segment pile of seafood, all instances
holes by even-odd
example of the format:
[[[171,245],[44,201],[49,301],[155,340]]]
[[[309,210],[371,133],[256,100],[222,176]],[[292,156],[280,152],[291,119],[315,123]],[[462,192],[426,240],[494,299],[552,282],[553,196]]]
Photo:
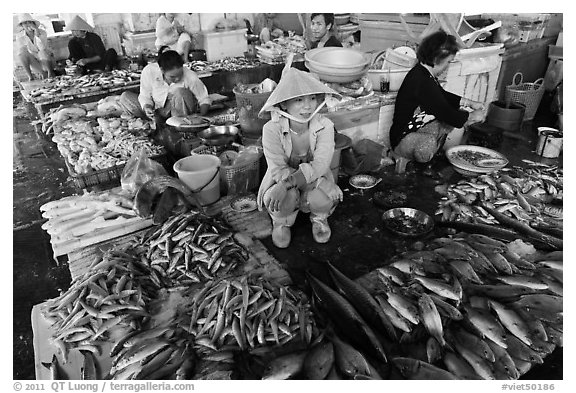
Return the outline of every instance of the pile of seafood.
[[[282,63],[289,54],[294,54],[296,60],[303,60],[304,53],[307,51],[306,43],[303,37],[298,35],[291,37],[281,37],[256,46],[257,56],[262,62],[273,64]]]
[[[471,206],[476,202],[483,202],[488,206],[515,219],[526,222],[540,219],[545,220],[543,216],[559,217],[545,205],[552,200],[563,198],[563,170],[555,166],[550,166],[527,162],[530,164],[526,169],[518,167],[511,169],[505,168],[495,173],[482,175],[471,179],[461,180],[456,184],[448,186],[446,196],[442,198],[436,214],[441,215],[442,220],[458,220],[491,224],[497,223],[497,220],[480,206]]]
[[[59,96],[69,96],[89,91],[101,89],[108,89],[138,82],[141,74],[130,71],[122,70],[114,70],[110,72],[92,74],[81,76],[65,75],[52,78],[46,81],[44,85],[30,91],[30,97],[36,100],[49,99]]]
[[[516,167],[503,169],[491,174],[484,174],[471,179],[462,180],[440,191],[446,194],[441,199],[437,213],[441,221],[477,224],[479,226],[500,224],[514,229],[517,233],[528,236],[530,240],[546,244],[555,249],[562,249],[561,242],[563,231],[563,170],[557,167],[525,160],[529,165],[525,168]],[[464,230],[469,229],[465,224],[453,227]],[[486,234],[490,234],[488,228]]]
[[[337,332],[356,349],[351,375],[343,371],[343,367],[336,364],[341,377],[377,379],[393,377],[395,372],[408,379],[517,379],[535,364],[541,364],[546,356],[563,343],[563,255],[561,251],[518,255],[510,245],[479,234],[463,234],[459,237],[434,239],[429,250],[407,252],[394,259],[390,264],[375,271],[371,280],[361,280],[362,285],[349,279],[329,264],[329,270],[336,290],[314,277],[309,277],[315,295]],[[329,375],[329,367],[325,367],[325,378]],[[382,368],[383,361],[392,366]],[[303,364],[294,370],[302,371]]]
[[[150,121],[134,118],[127,119],[121,118],[97,118],[98,126],[91,118],[81,117],[60,122],[54,129],[54,135],[52,139],[57,145],[59,151],[69,164],[76,174],[86,174],[93,171],[112,167],[118,165],[123,165],[137,151],[144,149],[149,156],[159,155],[164,152],[162,147],[153,143],[146,135],[150,132]]]
[[[248,251],[233,238],[234,233],[216,220],[211,219],[196,211],[170,217],[163,225],[151,228],[146,234],[135,239],[131,246],[134,253],[138,254],[142,262],[150,268],[150,278],[158,285],[165,287],[171,287],[186,286],[201,282],[205,282],[227,274],[234,270],[240,264],[245,263],[248,258]]]
[[[52,341],[60,353],[63,364],[67,362],[69,351],[73,349],[90,352],[97,355],[102,354],[102,346],[110,337],[110,331],[120,329],[126,332],[138,331],[149,316],[147,305],[151,299],[155,298],[158,288],[149,277],[149,268],[133,255],[117,250],[111,250],[93,262],[88,272],[74,280],[69,289],[56,298],[49,300],[40,312],[50,324],[53,332]]]
[[[186,63],[184,66],[197,73],[207,72],[230,71],[237,71],[243,69],[256,67],[260,65],[260,62],[256,60],[249,60],[244,57],[228,57],[214,61],[205,61],[199,60]]]

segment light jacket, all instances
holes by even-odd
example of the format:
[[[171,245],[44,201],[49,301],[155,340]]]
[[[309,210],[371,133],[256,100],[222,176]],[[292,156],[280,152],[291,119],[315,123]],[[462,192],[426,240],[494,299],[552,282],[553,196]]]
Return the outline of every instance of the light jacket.
[[[47,35],[46,31],[42,29],[38,29],[39,32],[39,36],[34,35],[33,41],[29,39],[29,38],[24,30],[17,33],[16,38],[16,43],[18,50],[19,54],[23,52],[28,52],[40,60],[47,60],[49,56],[48,52],[48,42]]]
[[[263,194],[275,183],[283,180],[296,170],[287,165],[292,152],[292,141],[289,126],[289,120],[281,116],[278,121],[269,120],[263,128],[262,144],[268,167],[259,188],[257,200],[259,208],[263,208]],[[302,163],[298,166],[309,185],[324,176],[328,181],[335,182],[330,169],[330,165],[334,151],[335,142],[334,137],[334,126],[332,121],[320,114],[316,114],[309,122],[309,134],[310,150],[314,159],[308,163]]]
[[[184,73],[182,78],[179,82],[168,85],[164,79],[163,75],[158,63],[151,63],[144,68],[141,75],[140,84],[140,91],[138,99],[142,108],[147,104],[151,105],[155,108],[163,108],[169,93],[172,89],[181,88],[187,88],[192,92],[198,101],[199,105],[207,104],[210,105],[211,101],[208,95],[207,88],[194,72],[183,66]]]

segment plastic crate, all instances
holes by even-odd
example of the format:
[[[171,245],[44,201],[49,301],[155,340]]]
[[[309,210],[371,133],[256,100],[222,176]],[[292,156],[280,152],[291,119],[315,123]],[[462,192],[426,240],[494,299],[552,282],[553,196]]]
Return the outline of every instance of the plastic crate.
[[[78,189],[85,189],[91,187],[98,186],[103,189],[109,189],[120,184],[120,179],[125,166],[125,164],[118,165],[84,174],[77,174],[65,158],[65,163],[68,169],[69,174],[75,185]],[[150,158],[160,163],[165,167],[164,162],[166,159],[166,152],[159,155],[151,156]]]
[[[221,182],[221,189],[225,194],[230,195],[250,191],[258,187],[260,183],[260,160],[263,154],[260,148],[259,150],[259,154],[250,160],[237,165],[222,165],[220,170]],[[215,153],[214,147],[202,145],[197,148],[192,150],[192,154],[209,154],[218,155],[218,156],[226,150],[233,150],[231,149],[225,149]],[[236,189],[237,191],[240,187],[242,192],[232,192]],[[246,180],[238,178],[244,176]],[[240,149],[235,147],[234,150],[237,151]]]

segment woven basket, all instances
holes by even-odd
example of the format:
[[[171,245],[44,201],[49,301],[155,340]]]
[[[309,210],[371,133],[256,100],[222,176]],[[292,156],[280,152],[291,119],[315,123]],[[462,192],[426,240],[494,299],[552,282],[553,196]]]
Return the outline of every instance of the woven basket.
[[[513,102],[522,104],[526,107],[523,120],[525,121],[533,119],[535,115],[545,91],[543,78],[538,79],[532,83],[527,82],[523,84],[523,76],[521,72],[517,72],[514,76],[511,85],[506,86],[505,97],[505,101],[508,103]],[[516,82],[518,76],[520,77],[519,82]]]
[[[260,183],[260,160],[262,156],[262,152],[258,152],[260,153],[251,160],[235,165],[222,165],[220,173],[221,175],[221,188],[225,194],[230,195],[238,194],[237,188],[246,188],[242,191],[250,191],[258,187]],[[224,151],[214,151],[215,146],[210,147],[202,145],[197,148],[192,150],[192,154],[211,154],[219,156]],[[235,150],[239,150],[236,146]]]

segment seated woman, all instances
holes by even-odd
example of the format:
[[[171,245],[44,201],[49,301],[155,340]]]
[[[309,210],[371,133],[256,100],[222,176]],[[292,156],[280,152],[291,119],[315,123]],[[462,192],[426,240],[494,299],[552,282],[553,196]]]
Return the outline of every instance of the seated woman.
[[[186,116],[198,112],[202,115],[206,114],[210,105],[207,88],[193,71],[183,66],[183,60],[177,52],[164,47],[160,51],[157,62],[148,64],[142,71],[140,82],[140,92],[138,96],[133,92],[125,91],[120,98],[120,103],[125,112],[133,116],[154,119],[156,114],[162,121],[172,116]]]
[[[155,32],[156,36],[155,47],[159,49],[164,46],[168,46],[171,49],[176,51],[181,55],[184,62],[188,62],[188,57],[192,47],[192,40],[189,34],[185,30],[183,26],[175,19],[176,15],[175,13],[163,13],[158,19],[156,23],[156,28]]]
[[[396,160],[396,173],[404,173],[407,162],[414,160],[421,163],[429,162],[444,143],[447,135],[455,128],[460,128],[466,125],[483,120],[483,111],[484,107],[482,103],[470,100],[444,90],[440,85],[437,78],[449,65],[454,58],[459,49],[454,36],[449,35],[443,31],[438,31],[424,38],[417,49],[417,57],[419,61],[407,74],[398,92],[396,99],[392,125],[390,131],[390,139],[392,155]],[[469,107],[474,110],[470,113],[460,107]]]
[[[118,66],[118,58],[116,50],[112,48],[106,50],[102,40],[99,35],[93,32],[93,28],[84,20],[80,16],[76,16],[67,26],[68,30],[72,31],[73,38],[68,42],[69,58],[66,63],[69,65],[76,65],[80,67],[83,75],[92,72],[98,72],[109,71]]]
[[[272,239],[275,246],[281,248],[287,248],[291,239],[290,227],[294,224],[298,211],[310,212],[313,238],[317,243],[326,243],[331,238],[331,231],[327,220],[343,197],[342,192],[335,182],[330,168],[330,164],[334,150],[334,124],[318,112],[326,102],[326,95],[339,95],[304,71],[291,68],[285,71],[278,85],[260,111],[271,111],[272,119],[263,126],[262,143],[267,164],[267,170],[259,189],[257,201],[260,210],[264,209],[270,214],[273,224]]]
[[[326,47],[342,47],[342,45],[338,39],[331,34],[331,30],[334,25],[334,13],[311,13],[311,24],[310,28],[312,37],[311,49]]]
[[[19,15],[18,27],[19,31],[16,36],[16,44],[18,52],[18,57],[30,81],[35,79],[31,69],[45,77],[51,77],[55,76],[50,59],[50,54],[48,46],[47,34],[45,30],[40,28],[41,24],[28,13]]]

